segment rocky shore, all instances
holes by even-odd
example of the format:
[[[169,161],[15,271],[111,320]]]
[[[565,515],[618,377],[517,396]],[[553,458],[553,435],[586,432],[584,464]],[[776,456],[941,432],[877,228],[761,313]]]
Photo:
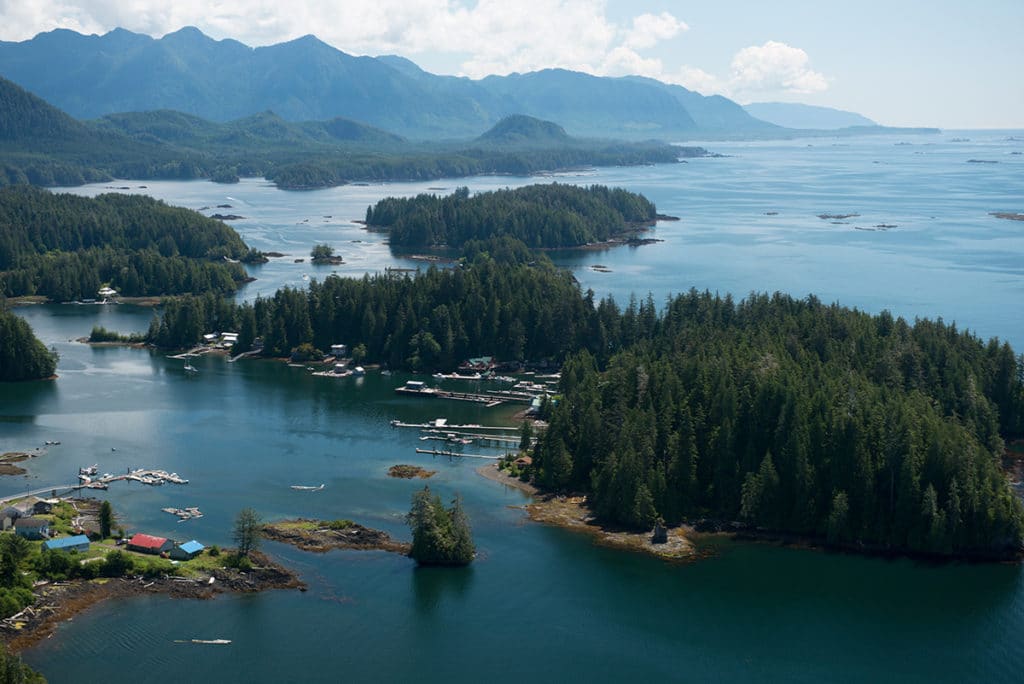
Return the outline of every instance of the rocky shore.
[[[263,525],[263,536],[271,540],[289,544],[306,551],[323,553],[333,549],[368,550],[382,550],[396,553],[409,554],[410,544],[392,539],[386,532],[372,529],[347,520],[328,521],[300,518]]]
[[[667,542],[653,544],[651,531],[638,532],[607,527],[598,523],[588,507],[586,496],[561,496],[548,494],[539,497],[525,507],[531,520],[554,525],[573,531],[591,535],[596,543],[616,548],[641,552],[668,560],[691,560],[697,557],[695,547],[688,537],[686,527],[667,529]]]
[[[690,560],[697,557],[697,552],[689,537],[690,529],[680,527],[667,530],[667,542],[656,544],[651,541],[651,532],[637,532],[606,527],[598,523],[587,505],[586,496],[562,496],[542,493],[534,486],[509,475],[494,465],[488,464],[477,469],[477,473],[489,480],[517,489],[533,497],[533,501],[524,507],[531,520],[590,535],[596,543],[612,547],[645,553],[669,560]]]
[[[253,593],[273,589],[296,589],[305,590],[306,586],[294,572],[278,564],[262,553],[255,552],[250,555],[252,569],[246,572],[229,568],[219,568],[192,578],[165,576],[154,578],[130,577],[58,582],[38,586],[35,591],[37,597],[35,603],[17,615],[0,622],[0,638],[11,652],[17,652],[51,635],[59,624],[97,604],[109,599],[124,598],[153,594],[161,594],[176,598],[211,599],[222,593]]]

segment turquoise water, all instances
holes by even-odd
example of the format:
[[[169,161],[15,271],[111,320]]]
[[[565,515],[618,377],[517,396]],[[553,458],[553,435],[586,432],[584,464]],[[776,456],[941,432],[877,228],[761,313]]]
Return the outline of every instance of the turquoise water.
[[[121,331],[146,329],[151,312],[142,308],[68,306],[18,308],[43,340],[60,350],[59,381],[0,387],[0,450],[31,449],[50,439],[63,442],[29,463],[29,476],[0,479],[0,495],[71,481],[80,465],[99,464],[102,473],[143,466],[171,469],[192,481],[184,487],[117,483],[106,493],[126,528],[226,545],[234,514],[251,504],[269,519],[289,516],[348,517],[407,539],[402,517],[418,484],[385,476],[394,463],[418,463],[439,471],[430,486],[447,498],[459,491],[472,521],[481,557],[469,569],[429,571],[393,554],[344,552],[314,555],[271,543],[267,550],[298,570],[311,589],[195,601],[146,598],[110,602],[77,617],[23,656],[54,682],[191,679],[235,681],[649,681],[1019,681],[1024,662],[1024,581],[1019,565],[923,564],[748,544],[718,543],[710,559],[682,566],[594,546],[587,538],[526,521],[523,495],[476,476],[478,462],[437,460],[413,453],[420,444],[413,432],[391,430],[388,420],[421,421],[444,415],[453,421],[493,423],[508,418],[508,411],[400,398],[391,391],[404,377],[316,378],[278,363],[200,358],[193,378],[175,361],[144,350],[88,347],[68,341],[98,324]],[[842,141],[710,145],[729,156],[670,167],[611,169],[560,177],[559,181],[614,184],[643,192],[683,221],[658,225],[664,243],[633,249],[554,255],[598,294],[652,293],[656,299],[692,286],[736,293],[776,289],[909,316],[943,316],[985,336],[998,335],[1023,349],[1024,224],[991,218],[990,211],[1024,211],[1023,145],[1003,134],[971,132],[971,143],[951,143],[947,133],[896,146],[891,138]],[[249,297],[332,271],[292,262],[316,242],[331,241],[349,262],[338,271],[354,274],[398,264],[380,238],[352,223],[377,197],[468,183],[474,190],[523,183],[526,179],[486,178],[286,193],[263,184],[147,183],[146,191],[193,209],[227,202],[247,218],[234,224],[251,245],[291,255],[254,270],[259,279],[239,295]],[[201,507],[206,517],[178,525],[161,507]],[[190,638],[231,638],[227,648],[174,644]],[[825,213],[861,213],[842,226],[815,217]],[[322,493],[295,492],[288,485],[324,482]],[[855,230],[882,223],[900,226],[883,232]],[[999,164],[968,164],[970,158],[998,159]],[[595,273],[592,264],[606,264],[613,273]]]

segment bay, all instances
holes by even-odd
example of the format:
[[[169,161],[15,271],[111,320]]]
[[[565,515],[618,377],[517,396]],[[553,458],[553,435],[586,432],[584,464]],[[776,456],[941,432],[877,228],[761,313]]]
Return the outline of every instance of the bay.
[[[73,480],[79,466],[98,463],[102,473],[149,465],[179,472],[191,484],[156,488],[118,483],[105,493],[128,529],[228,545],[233,516],[250,505],[269,519],[299,515],[351,519],[407,539],[403,518],[417,483],[387,478],[388,466],[412,462],[440,471],[428,482],[444,497],[463,495],[481,556],[466,570],[418,570],[407,558],[385,553],[334,552],[316,556],[271,543],[267,550],[300,572],[311,589],[197,601],[144,598],[105,603],[61,626],[56,635],[23,655],[52,681],[178,681],[183,677],[232,681],[518,681],[613,680],[724,681],[1018,681],[1024,658],[1015,636],[1024,628],[1024,578],[1018,565],[929,564],[726,542],[715,543],[711,559],[676,565],[592,545],[585,537],[528,522],[520,508],[526,497],[477,476],[479,462],[436,460],[415,453],[417,435],[388,427],[390,419],[496,423],[510,418],[507,410],[418,401],[393,394],[403,375],[326,380],[274,362],[228,362],[217,356],[193,360],[200,373],[188,376],[179,362],[147,350],[89,347],[72,342],[96,324],[122,331],[146,329],[152,312],[144,308],[58,305],[18,308],[42,339],[61,353],[57,382],[0,386],[0,450],[43,448],[44,440],[62,441],[28,463],[28,475],[0,479],[0,496]],[[1024,224],[990,217],[993,211],[1024,211],[1023,145],[1009,132],[969,132],[900,140],[890,138],[706,144],[726,156],[671,166],[605,169],[557,176],[559,182],[616,184],[646,195],[682,221],[658,224],[655,246],[552,255],[599,295],[664,297],[694,287],[734,293],[778,290],[906,316],[937,316],[1023,348]],[[467,186],[476,191],[537,180],[492,177],[345,187],[302,193],[282,192],[257,179],[226,187],[205,182],[116,182],[175,204],[246,216],[233,224],[250,245],[290,255],[252,270],[257,279],[238,295],[253,298],[336,270],[297,263],[316,242],[331,242],[345,258],[341,276],[423,264],[392,256],[382,237],[353,223],[376,198]],[[206,516],[180,525],[159,508],[196,505]],[[227,648],[174,644],[175,639],[231,638]],[[816,215],[860,213],[838,225]],[[295,492],[289,484],[321,484],[323,492]],[[72,189],[85,195],[107,191],[96,185]],[[999,164],[972,164],[971,158],[995,159]]]

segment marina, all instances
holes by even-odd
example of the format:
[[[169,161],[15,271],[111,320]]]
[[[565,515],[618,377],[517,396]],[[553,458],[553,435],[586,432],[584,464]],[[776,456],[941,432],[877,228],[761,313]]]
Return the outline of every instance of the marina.
[[[107,489],[111,483],[121,481],[134,481],[151,486],[158,486],[168,483],[183,485],[188,484],[189,480],[182,478],[176,473],[170,473],[164,470],[142,468],[129,471],[122,475],[105,474],[101,477],[95,478],[98,469],[95,465],[86,469],[80,468],[78,488]]]

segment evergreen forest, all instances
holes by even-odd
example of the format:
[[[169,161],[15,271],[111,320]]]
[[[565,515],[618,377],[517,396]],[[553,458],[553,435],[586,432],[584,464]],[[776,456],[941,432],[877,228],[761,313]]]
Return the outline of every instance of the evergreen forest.
[[[48,378],[54,375],[57,361],[56,355],[47,349],[43,343],[35,336],[29,324],[0,303],[0,382],[32,380]]]
[[[550,423],[533,452],[536,481],[551,490],[584,490],[600,519],[631,528],[647,528],[660,518],[671,525],[704,518],[743,522],[753,528],[823,538],[834,544],[863,549],[988,556],[1016,555],[1021,551],[1024,512],[1001,467],[1005,439],[1024,435],[1024,360],[996,340],[986,342],[941,321],[918,320],[912,325],[887,313],[874,316],[810,298],[799,300],[783,295],[752,295],[742,302],[694,291],[671,299],[661,316],[651,306],[629,307],[609,332],[619,350],[609,358],[583,349],[563,366],[562,399],[550,411]]]
[[[127,296],[155,296],[169,294],[214,292],[222,294],[232,293],[248,277],[238,260],[261,260],[262,256],[248,248],[234,230],[223,223],[190,210],[169,206],[150,197],[108,194],[92,198],[50,192],[27,186],[0,188],[0,294],[11,297],[35,295],[61,301],[96,297],[98,289],[107,284]]]
[[[430,491],[429,486],[413,494],[411,510],[406,518],[412,532],[412,543],[409,555],[421,565],[467,565],[472,562],[475,554],[475,548],[468,520],[459,498],[455,498],[450,508],[445,508],[438,495]]]
[[[533,248],[575,247],[608,240],[642,224],[652,223],[657,217],[655,205],[641,195],[618,188],[594,185],[587,188],[554,183],[533,185],[470,195],[468,188],[463,187],[446,196],[422,194],[412,198],[385,198],[366,210],[366,226],[387,229],[392,247],[409,248],[446,245],[461,248],[467,241],[488,239],[495,236],[509,236]]]
[[[246,351],[260,338],[262,355],[278,357],[343,341],[366,361],[419,372],[451,369],[467,357],[493,353],[499,360],[562,363],[561,395],[542,409],[549,422],[533,451],[533,479],[549,491],[585,491],[601,521],[636,529],[647,528],[660,518],[669,524],[705,519],[825,539],[839,545],[871,550],[1002,557],[1020,552],[1024,513],[1001,468],[1005,440],[1024,436],[1024,359],[999,340],[984,341],[940,320],[906,320],[779,294],[752,294],[742,302],[696,290],[670,298],[660,312],[651,297],[620,307],[611,297],[597,301],[566,273],[509,237],[470,242],[460,266],[408,275],[387,274],[348,279],[332,276],[303,290],[284,288],[272,297],[238,305],[211,295],[171,299],[149,328],[148,341],[164,347],[189,347],[206,331],[233,329],[241,333],[236,351]]]

